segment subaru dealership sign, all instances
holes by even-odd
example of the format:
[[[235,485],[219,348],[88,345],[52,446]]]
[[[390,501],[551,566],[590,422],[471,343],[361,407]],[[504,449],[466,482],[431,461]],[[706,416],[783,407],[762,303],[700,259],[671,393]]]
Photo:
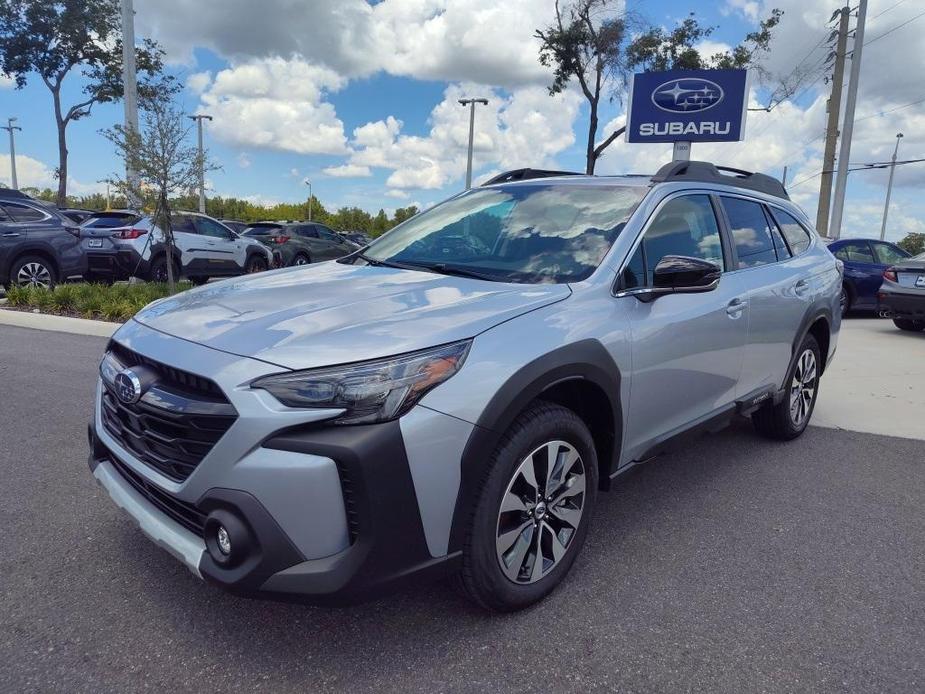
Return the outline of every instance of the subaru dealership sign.
[[[748,93],[747,70],[676,70],[665,72],[635,73],[631,87],[626,134],[626,141],[636,143],[739,141],[743,139]]]

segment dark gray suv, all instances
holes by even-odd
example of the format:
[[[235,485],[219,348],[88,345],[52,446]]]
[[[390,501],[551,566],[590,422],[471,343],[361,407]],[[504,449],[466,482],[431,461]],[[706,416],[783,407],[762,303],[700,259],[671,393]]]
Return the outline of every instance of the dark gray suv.
[[[86,270],[86,259],[80,247],[79,232],[76,224],[49,205],[34,199],[16,190],[0,189],[0,284],[7,286],[38,286],[50,288],[67,277],[83,275]]]
[[[242,232],[242,236],[258,240],[272,248],[277,265],[281,267],[304,265],[314,262],[339,258],[358,250],[360,246],[341,236],[323,224],[311,222],[258,222],[249,226]]]

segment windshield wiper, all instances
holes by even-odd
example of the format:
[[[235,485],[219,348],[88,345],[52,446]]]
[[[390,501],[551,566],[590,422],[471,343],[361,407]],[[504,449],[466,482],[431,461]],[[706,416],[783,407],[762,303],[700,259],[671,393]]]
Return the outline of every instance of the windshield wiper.
[[[465,277],[490,281],[504,281],[498,275],[476,271],[459,265],[451,265],[440,262],[431,264],[425,263],[408,263],[417,269],[421,269],[441,274]]]
[[[350,257],[362,259],[371,266],[377,267],[380,266],[399,269],[414,270],[418,270],[427,269],[423,266],[400,263],[392,261],[376,259],[368,256],[360,251],[358,251]]]

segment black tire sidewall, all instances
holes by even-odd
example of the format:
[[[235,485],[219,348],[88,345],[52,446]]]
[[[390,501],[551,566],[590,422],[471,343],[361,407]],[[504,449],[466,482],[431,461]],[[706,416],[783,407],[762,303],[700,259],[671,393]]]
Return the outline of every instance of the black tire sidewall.
[[[266,271],[269,267],[269,263],[256,255],[253,255],[246,260],[244,270],[245,274],[249,274]],[[258,270],[253,269],[258,263],[262,263],[263,267]]]
[[[525,607],[548,595],[569,571],[584,543],[593,513],[598,483],[597,458],[592,438],[586,426],[573,412],[563,407],[544,403],[525,412],[513,424],[492,457],[491,468],[483,485],[472,520],[464,558],[468,582],[477,584],[475,598],[486,607],[500,611],[510,611]],[[533,584],[515,584],[502,573],[495,551],[498,513],[502,497],[517,467],[528,454],[542,444],[557,439],[564,440],[576,448],[584,464],[587,488],[585,495],[582,519],[565,557],[544,577]]]
[[[300,258],[305,260],[304,265],[311,264],[311,259],[307,254],[303,253],[298,253],[293,259],[291,266],[297,266],[299,265],[298,261]]]
[[[795,437],[803,433],[811,420],[818,397],[819,391],[822,365],[820,348],[814,336],[806,335],[797,350],[790,368],[787,373],[786,388],[786,397],[779,405],[782,409],[788,433]],[[816,376],[815,389],[809,411],[800,426],[795,425],[790,414],[790,389],[801,355],[808,349],[812,349],[816,364]]]
[[[155,282],[167,282],[169,279],[166,272],[167,264],[167,259],[165,256],[161,256],[152,263],[149,275],[151,280]],[[176,281],[180,279],[180,273],[179,268],[176,262],[174,262],[174,280]],[[164,274],[163,279],[158,280],[156,277],[158,271],[163,268]]]

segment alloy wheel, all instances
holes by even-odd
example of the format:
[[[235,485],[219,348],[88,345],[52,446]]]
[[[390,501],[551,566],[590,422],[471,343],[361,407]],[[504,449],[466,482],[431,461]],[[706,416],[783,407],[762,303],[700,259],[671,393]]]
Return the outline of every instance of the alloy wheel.
[[[543,444],[526,456],[517,468],[503,496],[497,520],[496,543],[496,555],[503,572],[508,579],[519,584],[530,584],[542,579],[559,564],[576,536],[583,514],[586,489],[586,476],[583,461],[574,446],[562,440],[555,440]]]
[[[303,265],[310,264],[309,263],[308,259],[304,256],[301,255],[297,257],[296,258],[293,264],[297,266],[301,266]]]
[[[849,300],[848,295],[846,289],[842,287],[840,295],[840,310],[842,317],[847,313]]]
[[[50,288],[52,284],[51,270],[43,264],[39,262],[31,261],[23,265],[19,270],[17,274],[16,281],[19,286],[26,287],[26,286],[35,287]]]
[[[799,357],[791,384],[790,397],[790,414],[792,422],[796,427],[800,427],[805,421],[809,415],[816,392],[817,383],[817,370],[815,353],[810,349],[806,349]]]

